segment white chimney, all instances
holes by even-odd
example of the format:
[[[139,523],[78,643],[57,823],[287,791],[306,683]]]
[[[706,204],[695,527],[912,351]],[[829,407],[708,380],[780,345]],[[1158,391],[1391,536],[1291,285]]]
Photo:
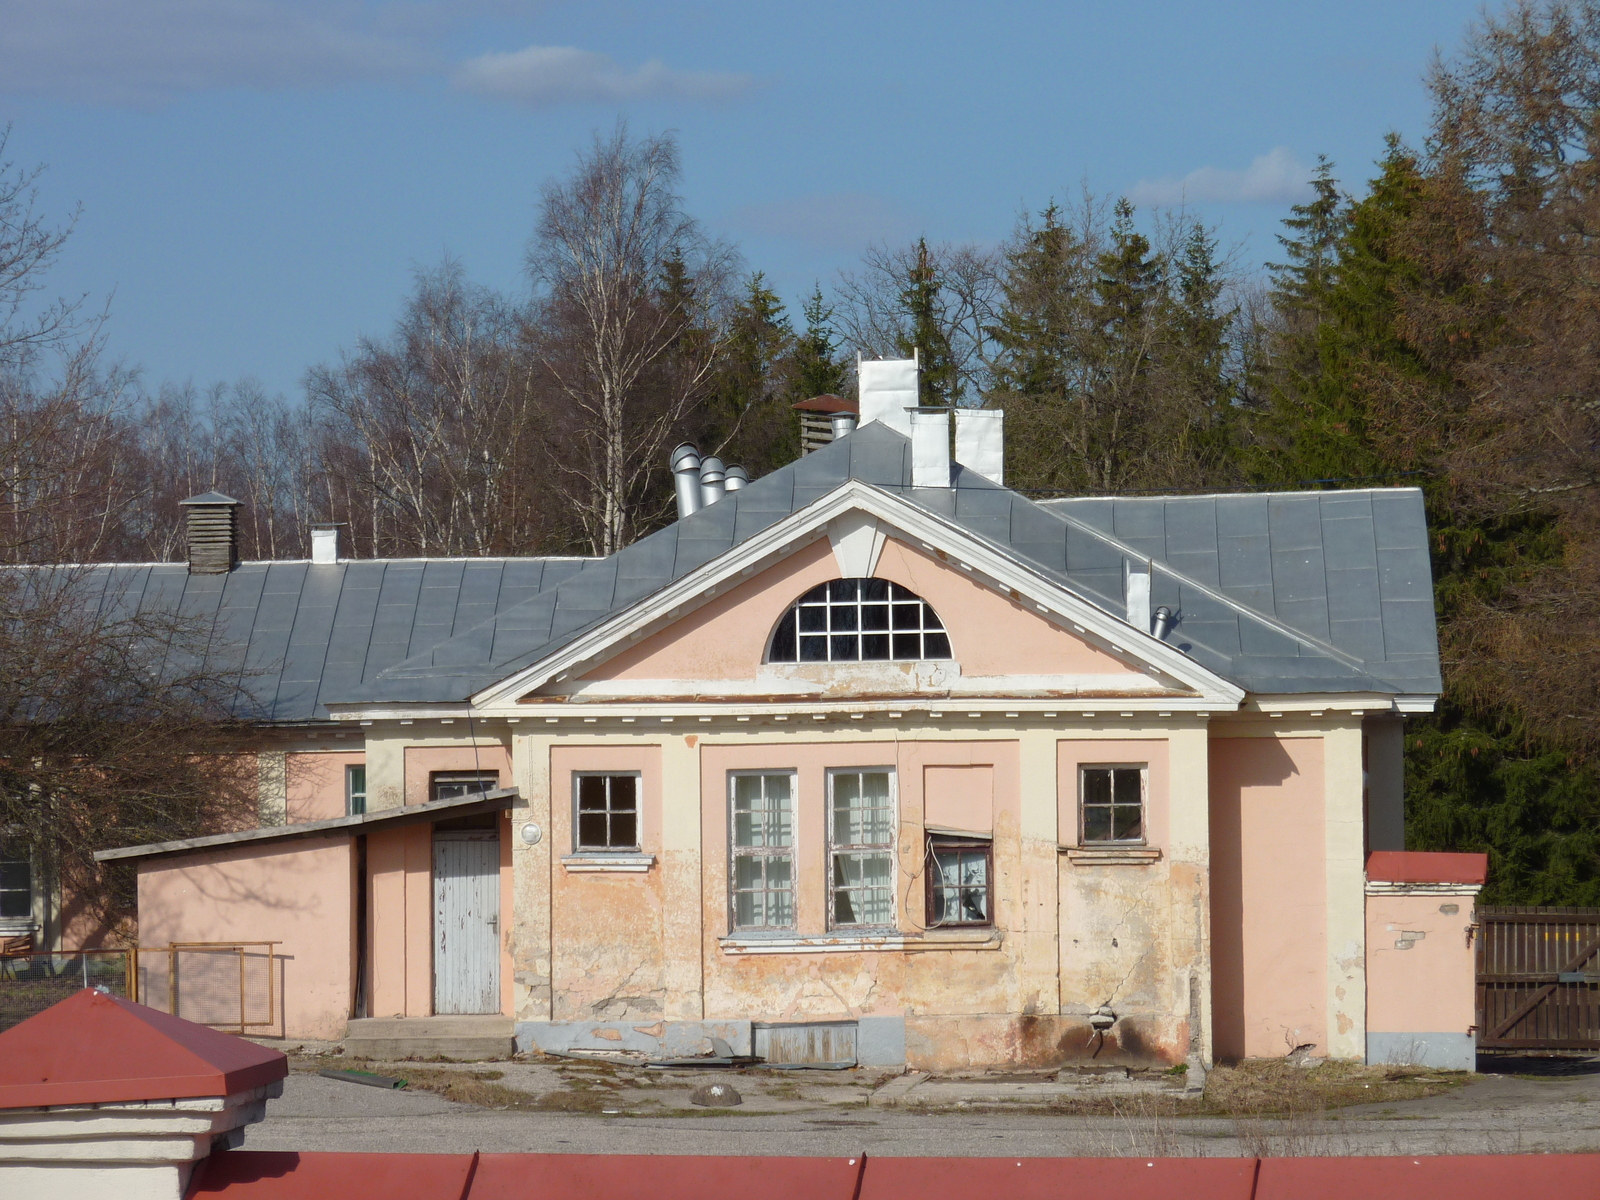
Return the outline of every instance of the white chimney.
[[[949,409],[913,410],[909,414],[912,443],[912,482],[914,487],[932,487],[947,488],[951,487],[950,422]]]
[[[860,424],[865,425],[876,419],[905,436],[911,436],[911,422],[907,411],[919,405],[918,382],[918,358],[907,360],[859,360],[858,365]]]
[[[336,527],[313,528],[311,532],[311,562],[315,565],[335,565],[338,561],[338,542],[339,538],[337,526]]]
[[[1151,631],[1151,577],[1148,571],[1137,571],[1129,567],[1126,583],[1126,596],[1127,622],[1146,634]]]
[[[955,459],[960,465],[998,485],[1004,486],[1004,453],[1003,410],[956,408],[955,413]]]

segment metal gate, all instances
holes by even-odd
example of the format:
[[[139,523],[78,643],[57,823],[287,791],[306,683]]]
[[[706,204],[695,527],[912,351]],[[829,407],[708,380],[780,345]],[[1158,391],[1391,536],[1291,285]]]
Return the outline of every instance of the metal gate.
[[[500,959],[498,931],[500,899],[498,834],[493,831],[467,831],[436,832],[434,844],[434,965],[436,1014],[487,1014],[501,1011],[499,971]]]
[[[1600,1050],[1600,908],[1480,907],[1476,915],[1480,927],[1477,958],[1477,1001],[1478,1047],[1482,1050]]]

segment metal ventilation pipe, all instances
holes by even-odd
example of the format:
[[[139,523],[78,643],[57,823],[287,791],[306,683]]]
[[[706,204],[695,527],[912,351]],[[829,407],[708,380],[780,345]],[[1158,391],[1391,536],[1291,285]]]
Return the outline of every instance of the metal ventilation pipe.
[[[831,414],[830,421],[833,440],[837,441],[853,432],[858,422],[858,414],[847,412],[839,412]]]
[[[670,469],[673,474],[679,520],[690,515],[702,508],[700,480],[701,460],[696,446],[684,442],[674,449],[670,457]]]
[[[701,459],[699,479],[701,507],[712,505],[722,498],[725,492],[726,473],[722,460],[714,455]]]
[[[727,468],[725,480],[725,492],[734,492],[747,486],[750,481],[748,473],[741,465],[735,465]]]
[[[1153,622],[1152,633],[1159,640],[1164,640],[1176,623],[1175,615],[1169,607],[1163,605],[1156,608],[1153,614]]]

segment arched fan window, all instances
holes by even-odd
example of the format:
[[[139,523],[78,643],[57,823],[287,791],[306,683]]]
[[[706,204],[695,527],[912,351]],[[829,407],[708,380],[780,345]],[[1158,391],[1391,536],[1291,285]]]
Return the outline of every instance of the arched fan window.
[[[807,592],[786,612],[773,631],[768,658],[769,662],[803,662],[909,661],[951,658],[950,642],[942,624],[930,606],[911,591],[882,579],[862,578],[830,581]]]

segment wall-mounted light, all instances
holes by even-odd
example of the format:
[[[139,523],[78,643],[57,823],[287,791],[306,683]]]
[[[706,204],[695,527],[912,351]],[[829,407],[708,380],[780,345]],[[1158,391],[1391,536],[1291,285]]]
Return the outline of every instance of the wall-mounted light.
[[[537,823],[529,822],[521,827],[520,834],[522,841],[529,846],[537,845],[542,839],[543,833],[542,828]]]

